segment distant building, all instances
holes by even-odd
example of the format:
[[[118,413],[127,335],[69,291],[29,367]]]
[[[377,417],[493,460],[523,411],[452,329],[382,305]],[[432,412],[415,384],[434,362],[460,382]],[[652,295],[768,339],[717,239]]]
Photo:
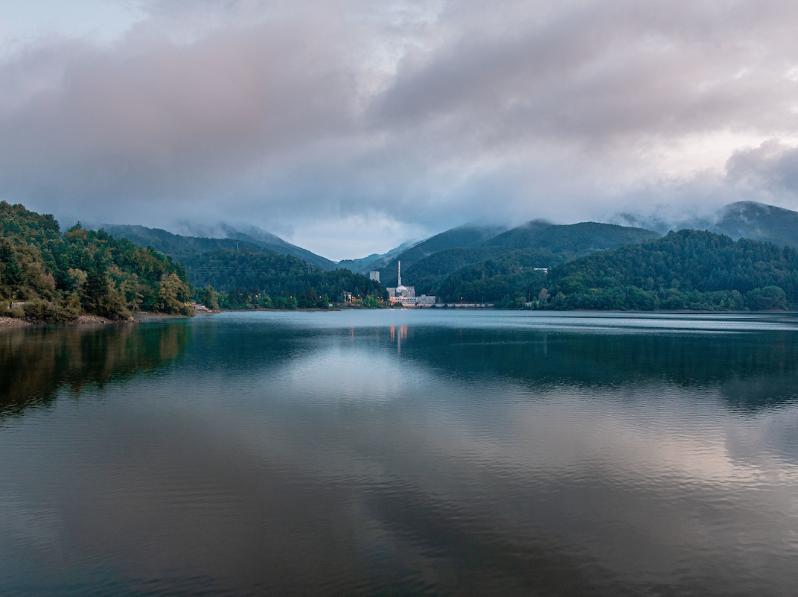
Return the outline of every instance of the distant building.
[[[407,307],[431,307],[435,305],[437,297],[424,295],[416,296],[415,289],[413,286],[403,286],[401,276],[401,262],[397,263],[397,286],[394,288],[387,288],[389,299],[389,303],[393,305],[398,304]]]
[[[380,272],[375,270],[376,271],[370,271],[369,274],[369,279],[373,281],[380,282]]]

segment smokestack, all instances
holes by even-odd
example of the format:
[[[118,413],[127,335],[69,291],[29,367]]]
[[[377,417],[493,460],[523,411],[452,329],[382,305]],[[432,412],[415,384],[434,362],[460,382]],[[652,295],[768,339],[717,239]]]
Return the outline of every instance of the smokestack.
[[[401,261],[398,261],[397,266],[397,287],[401,286],[402,285],[401,278]]]

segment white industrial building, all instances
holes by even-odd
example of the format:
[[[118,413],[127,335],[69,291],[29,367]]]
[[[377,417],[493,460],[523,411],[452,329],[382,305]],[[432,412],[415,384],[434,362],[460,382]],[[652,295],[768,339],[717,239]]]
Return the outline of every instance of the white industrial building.
[[[435,305],[436,301],[436,297],[426,295],[416,296],[415,289],[413,286],[403,286],[401,278],[401,262],[397,262],[397,286],[394,288],[387,288],[390,304],[394,305],[397,304],[407,307],[431,307]]]

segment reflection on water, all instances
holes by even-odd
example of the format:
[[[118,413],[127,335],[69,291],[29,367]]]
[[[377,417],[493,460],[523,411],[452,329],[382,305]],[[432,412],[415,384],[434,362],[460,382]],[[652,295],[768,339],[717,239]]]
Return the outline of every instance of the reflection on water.
[[[96,328],[67,327],[62,329],[35,328],[30,330],[7,330],[0,334],[0,416],[19,411],[27,406],[46,403],[52,399],[59,388],[66,385],[77,395],[86,384],[102,385],[114,379],[124,378],[157,368],[179,356],[186,344],[188,329],[183,325],[154,325],[138,327],[128,325]]]
[[[585,388],[628,386],[632,384],[664,383],[701,389],[714,388],[730,402],[740,407],[755,409],[795,400],[798,396],[798,345],[793,332],[752,333],[720,336],[709,334],[683,336],[677,335],[638,334],[633,335],[509,332],[501,330],[438,330],[421,328],[412,331],[412,343],[405,340],[404,355],[425,364],[456,372],[459,376],[476,378],[499,377],[534,388],[554,384],[564,384]]]
[[[495,313],[378,313],[233,314],[184,322],[90,331],[62,330],[0,336],[3,410],[20,415],[0,420],[0,593],[66,592],[83,594],[448,592],[542,594],[793,594],[798,543],[798,336],[792,317],[652,317],[530,316]],[[25,408],[49,400],[48,409]]]

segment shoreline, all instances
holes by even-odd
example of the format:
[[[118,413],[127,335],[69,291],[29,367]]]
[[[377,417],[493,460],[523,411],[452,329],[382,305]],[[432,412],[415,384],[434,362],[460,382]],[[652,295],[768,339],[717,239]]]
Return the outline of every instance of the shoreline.
[[[25,319],[5,316],[0,316],[0,331],[10,330],[50,327],[95,327],[111,325],[129,325],[176,320],[227,313],[272,312],[294,313],[299,312],[339,312],[351,310],[356,311],[366,310],[373,311],[391,311],[396,309],[349,309],[345,308],[323,309],[282,309],[259,308],[255,309],[223,309],[206,312],[200,312],[190,316],[186,315],[145,312],[134,313],[128,320],[114,320],[93,314],[83,314],[73,321],[62,323],[33,322]],[[459,308],[441,308],[433,310],[454,311],[488,311],[521,312],[534,311],[540,313],[548,312],[596,314],[609,313],[637,315],[671,314],[676,315],[707,315],[711,314],[722,315],[788,314],[798,313],[796,310],[723,311],[707,310],[585,310],[580,309],[562,310],[537,309],[533,310],[524,309],[476,308],[461,307]],[[398,309],[406,311],[429,310],[431,309]]]
[[[142,323],[178,319],[190,319],[192,316],[159,313],[139,312],[127,319],[115,320],[92,314],[82,314],[72,321],[61,323],[35,322],[20,318],[4,316],[0,316],[0,331],[7,330],[53,327],[96,327],[112,325],[130,325]]]
[[[0,316],[0,330],[7,329],[17,329],[31,327],[35,325],[23,319],[4,316]]]

